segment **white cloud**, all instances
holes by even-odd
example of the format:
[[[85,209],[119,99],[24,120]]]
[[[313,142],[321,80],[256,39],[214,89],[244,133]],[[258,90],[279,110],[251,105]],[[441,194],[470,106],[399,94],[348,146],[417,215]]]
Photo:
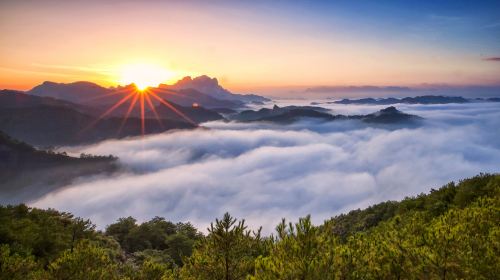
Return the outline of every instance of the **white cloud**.
[[[397,199],[427,191],[448,182],[483,172],[500,172],[500,104],[471,104],[456,106],[404,106],[404,110],[427,117],[426,124],[421,128],[388,130],[364,127],[355,122],[341,122],[323,123],[301,122],[287,127],[271,125],[212,123],[206,125],[212,128],[172,132],[140,139],[104,142],[93,146],[71,148],[75,152],[117,155],[131,171],[112,178],[99,178],[74,184],[31,203],[38,207],[49,207],[72,212],[77,215],[90,218],[102,228],[120,217],[131,215],[143,221],[157,215],[175,221],[191,221],[202,230],[212,221],[227,211],[240,218],[245,218],[255,228],[262,224],[266,232],[272,231],[281,218],[293,219],[310,214],[317,223],[338,213],[390,199]],[[342,110],[361,110],[355,106],[344,106]]]

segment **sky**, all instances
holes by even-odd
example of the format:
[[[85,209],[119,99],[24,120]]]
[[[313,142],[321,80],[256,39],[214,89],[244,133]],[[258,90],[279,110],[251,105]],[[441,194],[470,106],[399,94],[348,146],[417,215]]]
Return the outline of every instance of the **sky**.
[[[500,1],[216,1],[117,1],[1,0],[0,7],[0,88],[27,90],[44,81],[67,82],[86,80],[106,86],[114,86],[123,82],[123,70],[138,65],[153,65],[164,70],[166,84],[186,75],[194,76],[204,74],[217,78],[226,87],[235,92],[258,92],[274,88],[291,87],[364,85],[397,85],[412,86],[424,84],[459,85],[500,85]]]

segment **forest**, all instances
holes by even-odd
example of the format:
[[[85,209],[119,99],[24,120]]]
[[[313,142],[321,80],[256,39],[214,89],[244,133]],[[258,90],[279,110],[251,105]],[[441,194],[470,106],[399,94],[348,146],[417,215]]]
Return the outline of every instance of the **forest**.
[[[291,222],[283,219],[270,236],[263,236],[260,229],[249,229],[243,219],[238,219],[227,213],[212,223],[204,235],[190,223],[173,223],[160,216],[141,223],[132,217],[121,218],[101,231],[91,221],[52,209],[44,210],[21,205],[0,206],[0,279],[219,279],[223,280],[250,279],[496,279],[500,273],[500,174],[480,174],[456,183],[451,182],[426,194],[406,198],[401,201],[388,201],[331,218],[320,225],[313,225],[309,216]]]

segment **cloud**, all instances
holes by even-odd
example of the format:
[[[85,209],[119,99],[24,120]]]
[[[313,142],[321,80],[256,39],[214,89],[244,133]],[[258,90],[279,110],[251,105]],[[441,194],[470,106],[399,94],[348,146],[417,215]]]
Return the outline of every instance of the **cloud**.
[[[500,22],[493,22],[487,25],[483,26],[483,28],[495,28],[500,27]]]
[[[444,22],[448,22],[452,23],[463,20],[463,17],[446,15],[431,14],[430,16],[429,14],[429,18],[432,20]]]
[[[474,103],[435,106],[405,105],[399,108],[426,117],[426,125],[416,129],[396,129],[390,130],[366,127],[354,122],[338,122],[324,123],[302,122],[289,126],[223,123],[217,122],[205,125],[211,128],[172,132],[145,138],[103,142],[92,146],[70,148],[71,151],[98,154],[116,154],[131,171],[115,177],[82,180],[30,203],[38,207],[52,207],[90,218],[102,228],[120,217],[132,215],[142,221],[158,215],[174,221],[191,221],[203,231],[212,221],[227,211],[240,218],[246,218],[252,227],[263,226],[266,233],[271,232],[282,217],[292,220],[311,213],[316,224],[336,214],[390,199],[397,199],[427,191],[448,182],[483,172],[498,172],[500,164],[500,103]],[[331,110],[374,111],[376,107],[360,106],[331,105]]]
[[[379,92],[385,93],[390,92],[388,93],[394,92],[398,93],[410,91],[413,89],[409,87],[397,86],[385,86],[383,87],[367,85],[368,86],[319,86],[307,88],[303,91],[306,93],[311,93],[309,92],[318,93],[325,92],[329,93],[333,93],[337,92],[342,93],[351,93],[362,92],[381,93]]]
[[[485,61],[493,61],[498,62],[500,61],[500,57],[489,57],[482,59]]]

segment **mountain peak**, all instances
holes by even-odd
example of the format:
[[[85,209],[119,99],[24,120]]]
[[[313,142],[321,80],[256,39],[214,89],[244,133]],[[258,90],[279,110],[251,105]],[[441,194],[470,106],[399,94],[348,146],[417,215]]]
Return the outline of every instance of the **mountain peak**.
[[[215,98],[226,100],[237,99],[233,94],[221,86],[219,84],[217,78],[212,78],[206,75],[202,75],[197,77],[192,78],[191,76],[187,76],[178,81],[172,85],[162,85],[163,87],[167,87],[175,90],[192,89]]]
[[[29,94],[45,97],[51,97],[78,103],[83,100],[92,98],[103,95],[109,92],[109,89],[100,86],[100,85],[90,82],[84,81],[80,81],[69,83],[59,83],[48,81],[44,81],[43,83],[26,92]]]
[[[217,78],[210,78],[210,77],[206,75],[203,75],[193,78],[191,76],[187,76],[176,82],[173,86],[178,86],[184,87],[182,86],[191,87],[211,87],[216,88],[218,87],[222,89],[222,88],[219,84]]]
[[[397,107],[391,106],[389,107],[388,107],[379,111],[382,113],[385,114],[390,114],[399,113],[400,111],[395,108]]]

